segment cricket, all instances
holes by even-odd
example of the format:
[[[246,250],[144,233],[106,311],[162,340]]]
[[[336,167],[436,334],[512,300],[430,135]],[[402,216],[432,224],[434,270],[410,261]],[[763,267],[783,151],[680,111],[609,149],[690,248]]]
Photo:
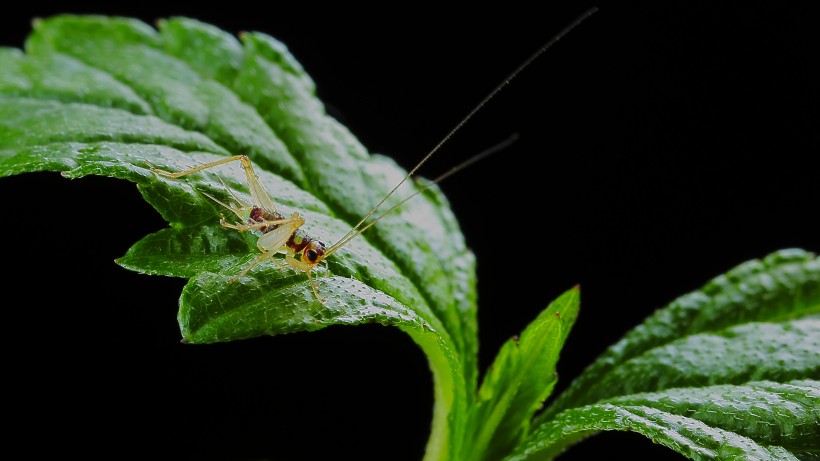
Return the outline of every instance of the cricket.
[[[302,228],[306,220],[295,211],[288,217],[279,212],[271,196],[259,181],[248,155],[236,155],[177,172],[167,171],[150,166],[151,171],[158,176],[175,179],[230,163],[239,162],[244,172],[252,203],[247,203],[237,197],[225,186],[232,198],[232,203],[226,203],[206,193],[209,198],[236,216],[239,221],[231,222],[223,216],[220,220],[221,226],[241,232],[251,231],[260,234],[256,244],[260,254],[246,267],[228,281],[236,282],[260,263],[270,260],[284,269],[288,268],[305,273],[314,295],[320,303],[324,303],[311,273],[317,265],[375,224],[387,214],[445,179],[484,158],[507,147],[517,139],[516,135],[472,157],[448,170],[415,192],[368,221],[402,185],[406,183],[436,152],[478,112],[519,74],[569,32],[598,10],[592,7],[583,13],[544,44],[511,73],[486,96],[452,129],[354,226],[335,243],[329,246],[305,233]],[[284,262],[273,256],[285,253]]]

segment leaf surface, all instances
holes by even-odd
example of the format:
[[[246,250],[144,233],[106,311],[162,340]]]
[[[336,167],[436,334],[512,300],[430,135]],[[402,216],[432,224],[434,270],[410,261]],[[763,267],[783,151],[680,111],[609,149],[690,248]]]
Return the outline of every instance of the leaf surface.
[[[815,255],[796,249],[778,251],[761,260],[749,261],[712,280],[701,289],[681,297],[660,310],[617,342],[583,372],[535,421],[536,428],[509,459],[550,459],[580,440],[602,430],[630,430],[642,434],[693,459],[812,459],[820,455],[820,394],[817,387],[820,376],[820,260]]]
[[[220,227],[220,215],[227,212],[207,195],[229,202],[232,195],[250,203],[246,178],[236,163],[174,180],[153,175],[151,166],[175,172],[231,155],[249,155],[260,180],[283,215],[299,212],[306,220],[303,231],[328,245],[338,240],[407,173],[387,157],[369,154],[348,130],[328,116],[315,94],[315,85],[283,44],[264,34],[248,33],[240,40],[211,26],[182,17],[159,21],[158,30],[130,18],[64,15],[37,21],[23,51],[0,48],[0,175],[55,170],[72,179],[92,174],[134,181],[144,197],[171,225],[143,238],[117,262],[139,272],[189,278],[180,299],[179,322],[184,340],[190,343],[229,341],[261,335],[315,330],[329,326],[374,322],[399,327],[421,346],[431,362],[437,394],[433,436],[427,449],[430,459],[454,456],[459,452],[466,412],[476,381],[475,263],[445,198],[434,186],[326,259],[326,266],[312,272],[324,304],[317,300],[304,273],[284,268],[273,262],[261,264],[235,283],[229,282],[259,255],[255,235]],[[411,180],[387,204],[393,204],[418,189]]]

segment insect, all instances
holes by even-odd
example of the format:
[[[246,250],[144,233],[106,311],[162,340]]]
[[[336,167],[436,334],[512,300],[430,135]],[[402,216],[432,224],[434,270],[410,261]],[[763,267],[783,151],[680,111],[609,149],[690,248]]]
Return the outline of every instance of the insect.
[[[237,216],[239,222],[231,222],[222,217],[219,223],[224,227],[242,232],[255,231],[261,234],[256,243],[261,254],[229,281],[233,282],[244,276],[255,266],[269,259],[284,268],[291,268],[305,273],[316,298],[324,304],[324,300],[320,295],[311,273],[318,264],[375,224],[387,214],[446,178],[481,159],[506,147],[515,140],[514,136],[452,168],[409,196],[387,209],[371,221],[367,222],[406,181],[491,99],[537,58],[571,30],[598,10],[594,7],[577,18],[553,37],[526,60],[484,98],[436,145],[354,226],[334,244],[329,247],[322,242],[307,235],[301,228],[306,220],[296,212],[287,217],[279,212],[270,195],[259,181],[248,155],[236,155],[177,172],[171,172],[151,167],[151,171],[160,176],[176,179],[204,170],[239,161],[244,172],[252,203],[246,203],[231,193],[234,203],[225,203],[214,197],[206,194],[211,199]],[[279,253],[286,253],[283,264],[273,257]]]

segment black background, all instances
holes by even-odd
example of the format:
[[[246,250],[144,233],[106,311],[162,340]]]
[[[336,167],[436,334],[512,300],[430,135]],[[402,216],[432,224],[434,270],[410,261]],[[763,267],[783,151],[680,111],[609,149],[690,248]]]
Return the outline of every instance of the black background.
[[[537,61],[483,110],[421,172],[430,178],[515,132],[522,137],[515,145],[441,184],[479,261],[480,367],[484,370],[503,341],[523,328],[549,301],[577,283],[582,287],[582,311],[559,364],[559,391],[603,350],[657,308],[744,261],[788,246],[820,251],[818,156],[820,129],[817,59],[820,48],[814,11],[796,6],[663,4],[626,7],[599,3],[601,10]],[[428,434],[432,403],[431,378],[423,353],[400,331],[376,326],[346,328],[204,346],[182,346],[176,321],[177,298],[184,281],[129,272],[113,264],[137,239],[166,225],[129,183],[99,177],[70,181],[46,172],[2,179],[4,271],[4,383],[6,390],[7,447],[23,447],[33,455],[60,453],[95,457],[146,454],[159,459],[311,459],[329,456],[357,459],[421,459]],[[183,7],[165,2],[164,6],[92,4],[71,7],[32,3],[3,14],[1,45],[22,47],[32,17],[65,12],[128,15],[149,21],[175,15],[195,17],[234,33],[257,29],[282,40],[315,80],[328,111],[351,129],[368,149],[393,156],[408,169],[500,81],[552,35],[591,5],[564,2],[525,8],[512,4],[450,12],[420,4],[371,8],[267,5],[268,13],[244,3]],[[676,454],[632,433],[602,434],[570,450],[562,459],[642,454],[676,460]]]

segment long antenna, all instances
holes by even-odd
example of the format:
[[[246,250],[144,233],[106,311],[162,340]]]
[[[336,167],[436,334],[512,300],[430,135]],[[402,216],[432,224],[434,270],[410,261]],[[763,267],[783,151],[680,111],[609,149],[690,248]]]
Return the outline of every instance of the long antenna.
[[[366,225],[354,233],[349,233],[326,251],[324,257],[328,256],[347,243],[374,225],[383,217],[413,198],[423,193],[445,179],[467,167],[487,157],[508,147],[518,139],[518,134],[513,134],[505,140],[471,157],[459,164],[453,167],[410,195],[393,205]]]
[[[457,132],[480,110],[528,66],[557,42],[591,15],[598,11],[598,7],[592,7],[579,16],[550,39],[512,72],[486,96],[452,129],[437,143],[413,169],[409,171],[399,183],[373,207],[370,212],[366,215],[335,244],[325,253],[325,257],[336,250],[352,238],[358,235],[374,223],[370,224],[359,232],[359,227],[369,218],[423,165]],[[456,172],[452,169],[442,176],[446,177]],[[457,171],[467,166],[463,164],[453,168]],[[485,151],[477,156],[482,158],[489,154]],[[426,187],[428,187],[445,178],[441,177]],[[467,164],[473,163],[476,159],[463,162]],[[378,221],[385,214],[381,214],[374,222]],[[492,148],[488,150],[494,152],[498,149]],[[420,191],[410,196],[419,195]],[[392,206],[389,211],[397,206]],[[404,203],[406,199],[399,203]]]

